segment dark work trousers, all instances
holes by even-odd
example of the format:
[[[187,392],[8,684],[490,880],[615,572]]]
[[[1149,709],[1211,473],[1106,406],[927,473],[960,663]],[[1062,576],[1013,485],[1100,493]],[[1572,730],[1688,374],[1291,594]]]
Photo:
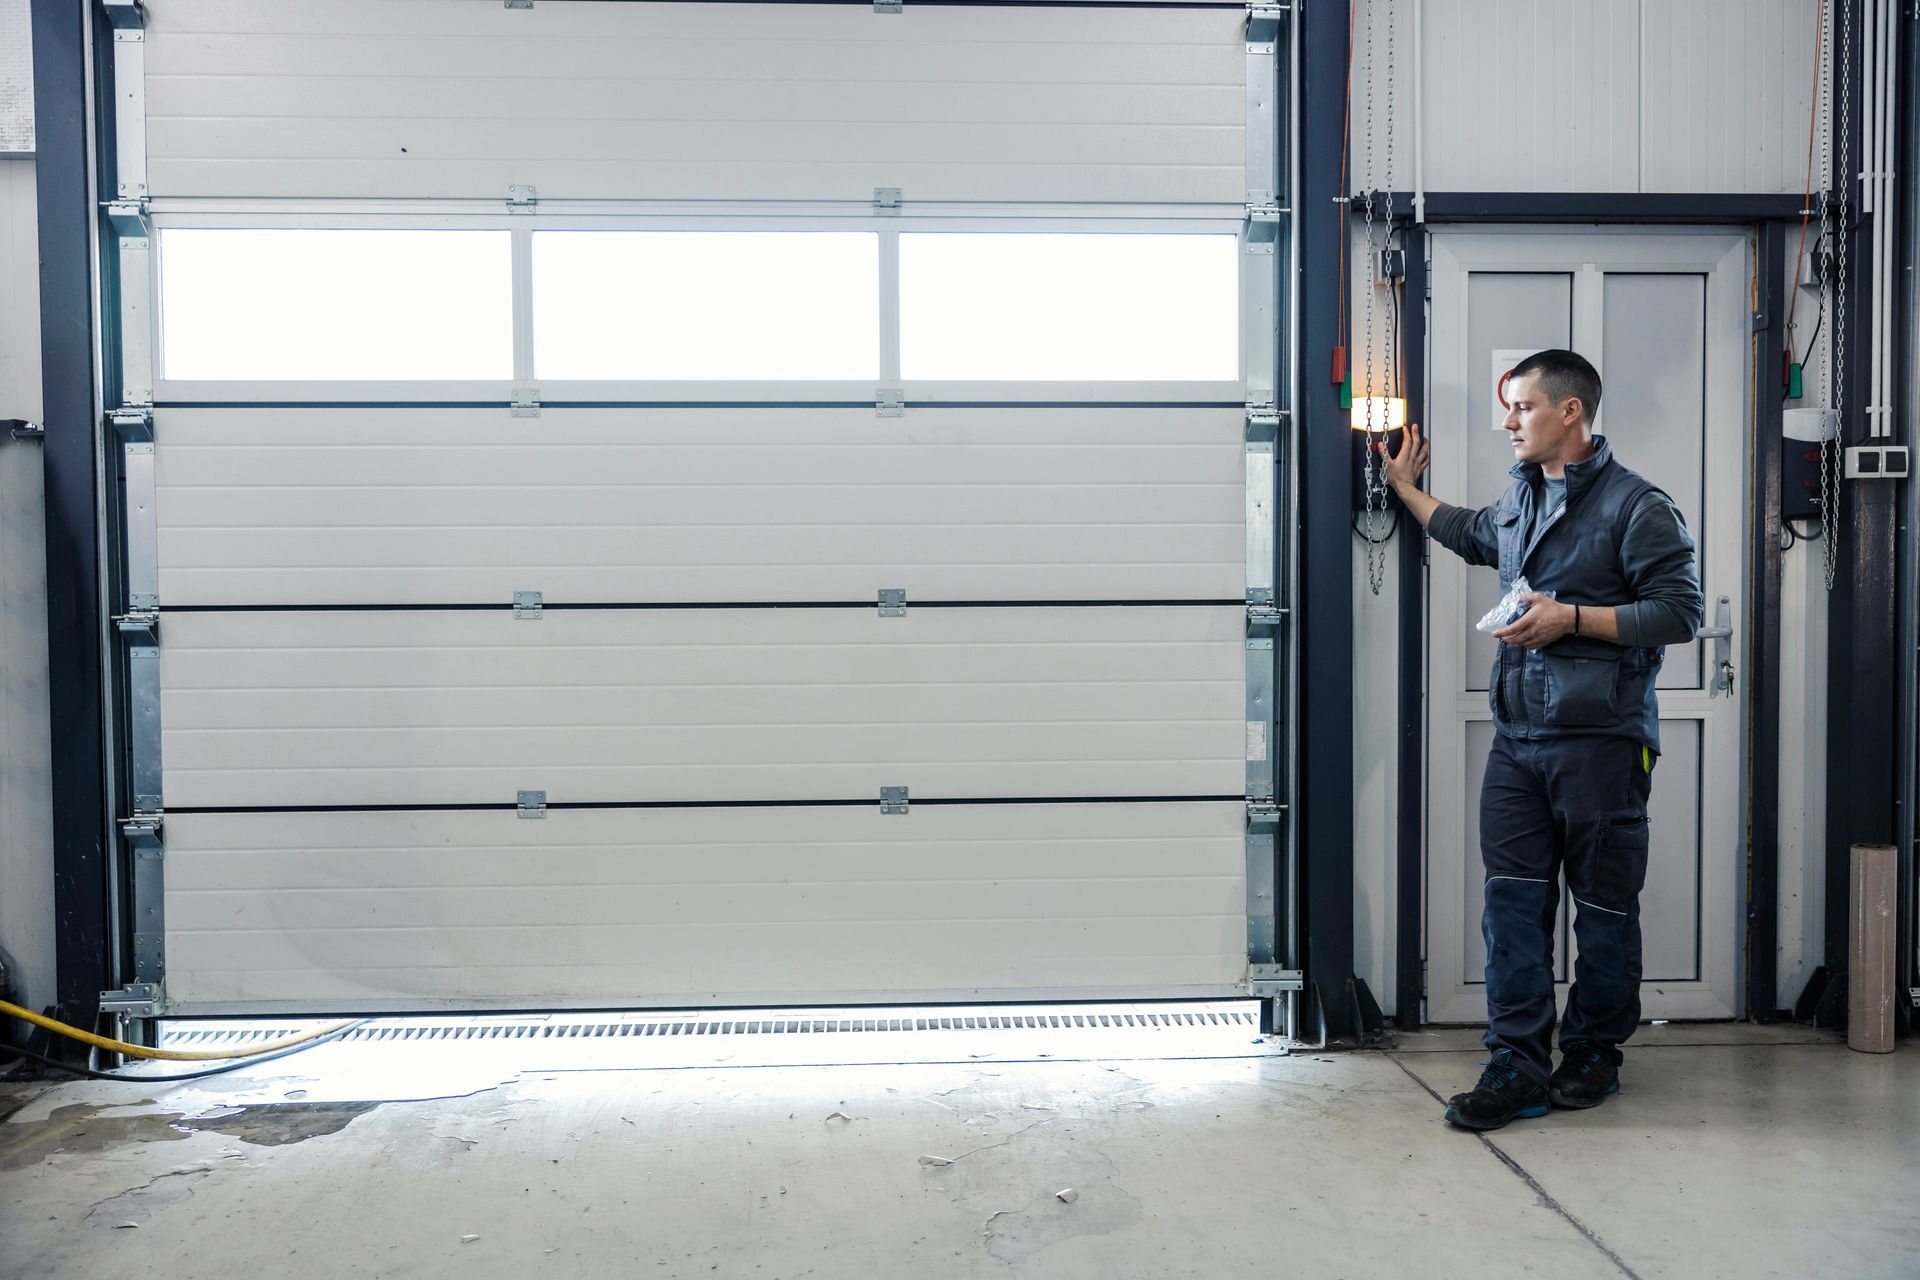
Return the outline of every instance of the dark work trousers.
[[[1645,879],[1649,845],[1648,802],[1654,756],[1633,739],[1614,736],[1568,737],[1526,741],[1495,733],[1481,795],[1480,835],[1485,876],[1483,924],[1487,954],[1488,1048],[1512,1050],[1513,1064],[1543,1083],[1551,1072],[1551,1038],[1555,1018],[1554,933],[1562,868],[1574,903],[1575,973],[1560,1031],[1561,1044],[1588,1042],[1609,1050],[1627,1040],[1639,1022],[1642,955],[1638,897]]]

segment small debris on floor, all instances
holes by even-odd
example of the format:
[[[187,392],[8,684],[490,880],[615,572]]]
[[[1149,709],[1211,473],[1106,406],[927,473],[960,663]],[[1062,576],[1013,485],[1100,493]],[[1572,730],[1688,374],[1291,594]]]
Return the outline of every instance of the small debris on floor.
[[[918,1159],[920,1164],[934,1167],[951,1165],[953,1161],[947,1158],[923,1153]]]
[[[1077,1201],[1079,1197],[1078,1192],[1072,1188],[1065,1188],[1055,1193],[1055,1197],[1064,1203],[1073,1203]]]
[[[479,1234],[462,1234],[461,1241],[462,1244],[470,1244],[480,1240]]]
[[[117,1224],[116,1229],[137,1229],[140,1224],[135,1221],[125,1221]]]
[[[843,1111],[837,1110],[830,1113],[825,1119],[830,1122],[831,1121],[838,1120],[851,1123],[854,1118]]]

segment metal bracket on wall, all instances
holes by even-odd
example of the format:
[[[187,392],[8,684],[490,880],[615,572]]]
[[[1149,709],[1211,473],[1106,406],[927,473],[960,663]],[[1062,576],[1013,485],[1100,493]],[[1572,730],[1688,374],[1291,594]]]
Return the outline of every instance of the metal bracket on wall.
[[[877,14],[901,14],[904,8],[903,0],[873,0],[873,11]]]
[[[0,419],[0,429],[4,429],[13,441],[45,442],[45,427],[24,419]]]
[[[518,790],[516,802],[516,816],[520,819],[529,820],[544,819],[547,815],[547,792],[543,790]]]
[[[1272,998],[1303,990],[1303,971],[1272,964],[1250,964],[1245,986],[1248,994],[1256,998]]]
[[[543,593],[539,591],[514,591],[512,605],[513,617],[517,620],[540,620],[544,613]]]
[[[905,815],[909,813],[909,788],[905,786],[883,786],[880,790],[880,810],[883,815]]]
[[[1280,231],[1283,210],[1273,202],[1269,193],[1256,193],[1266,198],[1248,202],[1245,213],[1248,224],[1247,249],[1248,253],[1270,255],[1274,254]]]
[[[104,1014],[135,1018],[149,1018],[161,1016],[166,1012],[167,1002],[163,985],[159,983],[132,982],[116,990],[101,992],[99,999],[99,1010]]]
[[[1265,54],[1275,53],[1280,27],[1288,18],[1290,6],[1286,4],[1260,3],[1248,3],[1247,8],[1247,31],[1248,53]]]
[[[907,598],[905,589],[897,588],[885,588],[878,591],[878,616],[885,618],[892,617],[905,617],[907,613]]]

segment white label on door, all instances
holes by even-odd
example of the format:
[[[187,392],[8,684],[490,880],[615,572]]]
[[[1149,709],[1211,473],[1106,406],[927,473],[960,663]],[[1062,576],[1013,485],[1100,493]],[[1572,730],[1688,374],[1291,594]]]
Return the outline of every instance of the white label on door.
[[[1268,758],[1268,724],[1264,721],[1246,721],[1246,760],[1252,762],[1265,762]]]
[[[1545,348],[1536,347],[1517,349],[1494,349],[1491,353],[1491,427],[1495,430],[1502,430],[1509,407],[1506,396],[1506,381],[1513,368],[1528,357]]]

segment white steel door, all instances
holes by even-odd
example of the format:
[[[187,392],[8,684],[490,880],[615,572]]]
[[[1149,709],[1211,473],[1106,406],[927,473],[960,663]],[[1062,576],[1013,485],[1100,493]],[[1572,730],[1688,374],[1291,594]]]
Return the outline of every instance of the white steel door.
[[[1597,231],[1593,229],[1442,230],[1432,236],[1430,482],[1434,494],[1459,505],[1487,506],[1508,486],[1511,460],[1495,399],[1498,374],[1524,355],[1549,346],[1575,349],[1595,363],[1604,383],[1597,425],[1622,460],[1673,496],[1698,544],[1709,626],[1724,612],[1736,628],[1728,652],[1738,655],[1744,612],[1745,445],[1748,440],[1749,246],[1743,235],[1722,230]],[[1668,648],[1659,686],[1663,747],[1650,802],[1653,850],[1641,903],[1645,948],[1643,1007],[1647,1018],[1736,1016],[1742,850],[1741,703],[1712,693],[1720,654],[1713,641]],[[1493,731],[1486,690],[1494,643],[1473,626],[1498,596],[1498,576],[1435,547],[1431,556],[1428,685],[1428,1017],[1437,1022],[1481,1022],[1485,1017],[1478,795]],[[1566,902],[1560,912],[1558,977],[1564,992],[1571,960]]]

